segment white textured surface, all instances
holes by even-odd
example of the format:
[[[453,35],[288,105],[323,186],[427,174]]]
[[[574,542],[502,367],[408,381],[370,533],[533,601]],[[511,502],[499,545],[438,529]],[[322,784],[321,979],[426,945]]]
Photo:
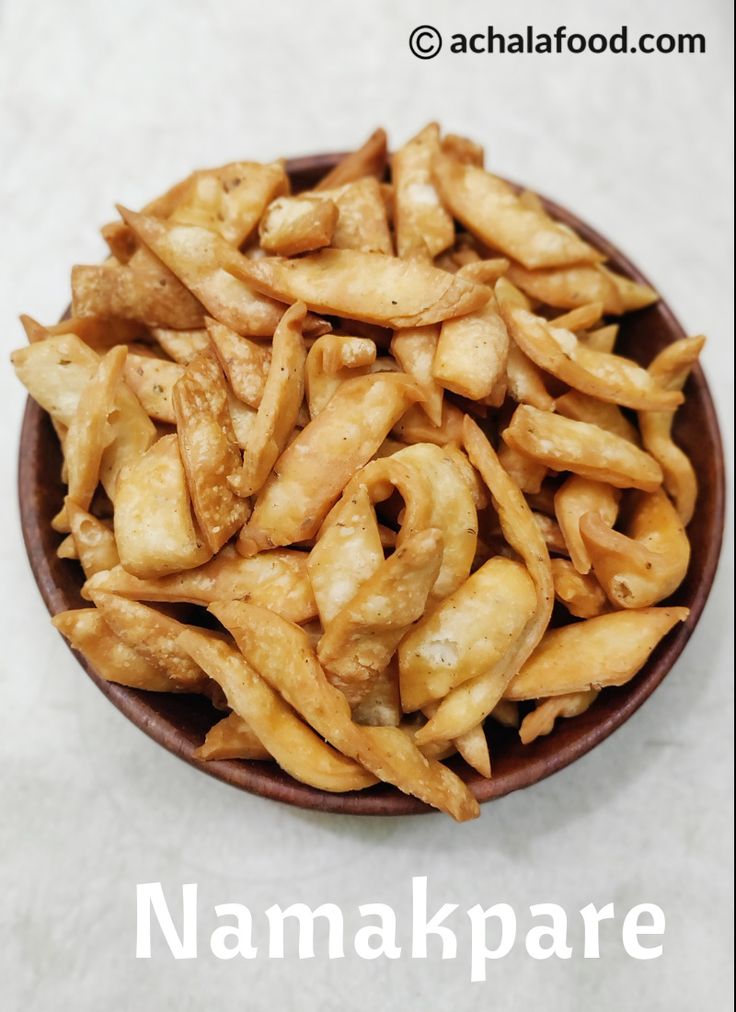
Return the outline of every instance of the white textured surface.
[[[15,460],[23,393],[6,365],[0,371],[2,414],[2,640],[2,756],[0,1001],[6,1009],[280,1009],[537,1008],[575,1010],[725,1008],[730,981],[731,554],[724,556],[715,592],[690,646],[660,691],[621,731],[575,766],[534,788],[485,807],[480,821],[460,828],[440,816],[394,821],[320,817],[240,794],[190,769],[143,736],[94,690],[50,626],[22,550],[15,501]],[[0,310],[4,355],[23,340],[15,317],[21,310],[52,322],[66,305],[69,266],[101,255],[96,226],[109,218],[114,200],[136,206],[193,167],[242,156],[261,158],[351,146],[381,121],[399,142],[430,118],[485,142],[492,166],[566,203],[622,246],[662,289],[687,327],[710,335],[704,362],[730,436],[733,333],[730,276],[730,2],[521,3],[429,2],[199,2],[0,0]],[[529,903],[558,901],[572,913],[589,902],[615,901],[618,912],[647,899],[661,904],[668,918],[664,957],[634,964],[616,944],[604,944],[602,960],[535,963],[520,950],[490,967],[489,982],[470,987],[465,934],[458,961],[296,961],[175,962],[161,953],[148,964],[134,961],[135,882],[161,880],[168,889],[199,881],[204,914],[217,902],[244,901],[258,916],[272,903],[335,901],[352,924],[358,902],[385,901],[406,912],[412,874],[428,874],[432,904],[511,902],[524,924]],[[497,27],[582,30],[701,31],[707,35],[707,56],[442,56],[421,64],[406,49],[410,28],[427,21],[448,32],[481,30],[491,20]]]

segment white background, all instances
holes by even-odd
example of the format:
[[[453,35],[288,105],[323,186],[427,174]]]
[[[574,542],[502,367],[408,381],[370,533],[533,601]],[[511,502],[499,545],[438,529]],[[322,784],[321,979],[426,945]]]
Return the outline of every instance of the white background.
[[[1,815],[0,1004],[10,1010],[105,1009],[516,1009],[579,1010],[725,1008],[730,985],[731,548],[704,617],[686,652],[660,690],[623,729],[575,766],[536,787],[487,806],[478,822],[458,827],[443,817],[363,820],[305,813],[236,792],[177,761],[134,728],[94,689],[50,626],[24,556],[17,519],[15,467],[24,393],[6,365],[0,367],[2,595]],[[629,253],[651,276],[690,331],[709,334],[704,363],[719,405],[730,458],[733,336],[730,273],[730,0],[688,2],[514,3],[287,0],[220,2],[0,0],[0,313],[4,355],[23,341],[16,314],[25,311],[52,323],[68,303],[68,268],[103,254],[96,227],[110,218],[115,200],[136,207],[194,167],[240,158],[265,158],[352,147],[381,122],[399,144],[432,117],[485,143],[491,166],[567,204]],[[509,902],[527,927],[529,904],[556,900],[575,918],[573,959],[534,963],[521,948],[491,967],[489,982],[470,986],[465,927],[458,959],[365,963],[353,958],[218,963],[207,952],[215,902],[246,902],[263,927],[263,910],[272,904],[339,902],[354,929],[358,903],[389,901],[407,930],[411,875],[429,875],[431,904]],[[409,30],[426,21],[446,32],[567,26],[572,31],[701,31],[708,37],[706,56],[451,56],[422,64],[407,52]],[[160,880],[173,895],[185,881],[200,883],[203,955],[195,962],[175,963],[158,943],[150,963],[134,961],[135,883]],[[622,953],[619,924],[626,909],[646,899],[661,904],[668,919],[663,959],[637,964]],[[613,901],[618,915],[597,961],[581,959],[578,908]]]

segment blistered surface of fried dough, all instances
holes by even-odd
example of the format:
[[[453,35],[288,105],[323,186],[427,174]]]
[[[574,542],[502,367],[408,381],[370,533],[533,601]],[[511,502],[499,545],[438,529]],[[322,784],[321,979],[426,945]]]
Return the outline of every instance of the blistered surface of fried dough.
[[[100,466],[100,481],[113,504],[116,500],[118,480],[121,471],[130,464],[135,464],[152,445],[156,438],[156,428],[137,398],[128,387],[124,380],[118,384],[114,410],[108,418],[111,429],[111,440],[104,450]]]
[[[479,807],[466,785],[451,771],[437,762],[425,759],[407,734],[398,728],[361,728],[352,721],[349,706],[343,694],[328,682],[302,630],[261,609],[242,604],[212,605],[211,610],[233,635],[247,660],[304,718],[313,728],[342,753],[354,758],[378,777],[463,821],[478,816]]]
[[[661,485],[662,471],[654,459],[629,441],[588,423],[579,422],[547,411],[541,411],[528,405],[520,405],[516,410],[510,424],[501,435],[508,444],[556,471],[568,471],[622,488],[639,488],[646,491],[653,491]]]
[[[383,548],[374,510],[366,486],[362,484],[355,484],[353,492],[344,495],[326,519],[316,543],[309,555],[307,567],[322,623],[325,628],[354,596],[362,584],[372,576],[384,561]]]
[[[610,685],[622,685],[631,679],[641,668],[661,638],[688,615],[688,608],[670,607],[614,612],[548,631],[536,650],[505,691],[505,698],[515,700],[534,699],[588,690]]]
[[[330,198],[337,207],[338,215],[331,241],[333,247],[339,249],[353,249],[365,252],[377,252],[392,256],[393,247],[386,209],[386,205],[379,182],[374,177],[365,177],[335,189],[320,191],[320,195]]]
[[[241,533],[238,546],[246,555],[266,547],[290,544],[314,536],[326,515],[354,473],[370,459],[397,420],[420,395],[417,387],[407,376],[394,373],[382,373],[349,380],[342,384],[323,411],[301,431],[277,461],[275,469],[259,494],[250,520]]]
[[[61,612],[52,618],[53,624],[69,642],[73,649],[81,653],[99,676],[107,681],[139,689],[163,692],[175,691],[179,687],[161,668],[146,661],[144,657],[124,643],[112,632],[97,607]]]
[[[393,328],[413,327],[431,324],[478,309],[489,299],[488,288],[464,280],[427,264],[374,253],[329,249],[292,260],[276,257],[250,261],[243,258],[227,266],[234,274],[258,291],[286,302],[304,301],[312,310]]]
[[[509,343],[506,326],[499,313],[495,298],[491,297],[482,309],[457,318],[445,321],[442,325],[432,370],[435,380],[444,387],[472,400],[480,400],[491,395],[495,388],[505,377]]]
[[[556,398],[554,410],[566,417],[596,425],[639,446],[639,435],[636,428],[622,412],[616,404],[606,402],[576,390],[571,390]]]
[[[233,260],[242,260],[247,263],[244,257],[215,233],[201,227],[168,223],[121,209],[121,213],[139,237],[166,265],[199,300],[211,316],[240,334],[254,336],[272,336],[281,317],[287,307],[259,294],[248,285],[227,270]],[[204,324],[204,312],[198,321],[182,324],[183,329]]]
[[[543,482],[548,473],[548,469],[537,461],[518,452],[501,441],[497,451],[500,462],[510,476],[525,494],[535,494],[539,493]]]
[[[181,634],[180,644],[191,656],[222,688],[232,709],[247,722],[268,752],[285,771],[298,780],[320,789],[336,792],[363,789],[377,780],[354,760],[343,755],[325,743],[251,666],[239,651],[225,642],[200,631],[186,630]]]
[[[175,424],[175,416],[172,399],[173,387],[183,374],[184,367],[178,363],[130,353],[126,361],[124,374],[126,383],[138,399],[149,417],[170,424]]]
[[[179,446],[193,508],[199,528],[211,553],[215,553],[241,528],[249,513],[249,505],[233,492],[227,478],[240,467],[241,459],[229,412],[226,383],[213,352],[202,353],[189,364],[174,388],[173,398]]]
[[[282,163],[234,162],[213,170],[196,172],[168,217],[177,223],[201,226],[217,233],[227,242],[237,248],[252,234],[269,202],[289,191],[289,180]]]
[[[552,326],[542,318],[519,308],[501,310],[512,338],[525,354],[541,368],[581,392],[608,402],[636,409],[651,410],[676,407],[683,397],[676,391],[666,391],[656,385],[648,372],[629,359],[595,350],[578,341],[572,332]]]
[[[534,610],[519,636],[511,642],[502,658],[490,669],[452,690],[441,702],[435,715],[417,734],[417,743],[456,738],[482,723],[503,696],[507,685],[538,645],[550,621],[554,600],[554,590],[549,554],[539,529],[522,493],[503,469],[493,448],[477,425],[467,415],[464,422],[464,445],[471,462],[479,471],[490,491],[504,537],[521,558],[534,584],[536,599]]]
[[[692,464],[687,456],[672,438],[672,426],[675,412],[648,412],[639,414],[639,424],[644,447],[659,463],[664,474],[663,485],[673,500],[683,524],[688,525],[694,512],[698,489],[697,478]],[[692,367],[696,361],[706,340],[701,336],[679,340],[666,348],[650,363],[649,370],[654,379],[666,389],[682,389]]]
[[[520,635],[535,609],[536,600],[534,586],[523,565],[496,556],[487,562],[411,630],[399,646],[400,685],[403,709],[408,713],[422,708],[429,702],[443,698],[456,686],[488,670],[507,652],[509,647]]]
[[[203,309],[199,301],[175,276],[164,268],[157,272],[135,270],[131,265],[76,265],[72,270],[72,310],[76,317],[120,317],[133,320],[152,327],[171,327],[177,329],[187,329],[201,326],[203,322]]]
[[[307,308],[302,303],[297,303],[287,310],[278,325],[273,341],[271,362],[263,391],[263,395],[245,445],[242,466],[230,472],[228,479],[231,488],[240,496],[249,496],[259,492],[293,432],[304,396],[304,375],[306,354],[302,333]],[[241,526],[246,514],[242,513],[237,526]]]
[[[433,367],[440,331],[439,325],[431,325],[423,327],[407,328],[395,331],[391,343],[391,352],[405,372],[414,378],[421,390],[423,398],[420,409],[434,426],[440,426],[442,422],[443,389],[433,376]]]
[[[624,311],[621,297],[612,279],[598,266],[580,265],[542,270],[528,270],[515,262],[508,270],[507,276],[510,281],[530,297],[551,306],[563,309],[573,309],[594,302],[602,303],[604,313],[619,315]]]
[[[470,232],[491,248],[498,250],[529,268],[562,266],[573,263],[594,262],[601,259],[601,255],[571,231],[563,228],[544,213],[523,205],[509,184],[474,165],[459,162],[442,153],[434,158],[433,166],[434,180],[446,207]]]
[[[442,535],[443,553],[442,562],[436,581],[431,590],[428,602],[429,607],[455,591],[469,576],[477,545],[478,519],[472,491],[465,474],[453,455],[432,444],[424,443],[408,447],[393,455],[394,462],[409,466],[414,472],[413,483],[418,486],[423,476],[429,487],[431,505],[427,525],[438,529]]]
[[[114,532],[122,566],[131,574],[140,578],[152,578],[199,566],[212,555],[195,525],[191,512],[187,482],[176,435],[168,435],[161,438],[141,456],[122,471],[118,483],[115,505]]]
[[[117,391],[126,361],[128,347],[120,345],[107,352],[100,361],[97,369],[82,391],[77,408],[69,426],[64,445],[64,451],[68,480],[68,490],[65,503],[71,502],[87,511],[99,481],[101,464],[104,451],[113,438],[113,430],[108,420],[115,407]]]
[[[97,367],[100,357],[78,337],[71,332],[34,343],[13,352],[11,359],[18,377],[34,400],[57,422],[68,427],[76,411],[81,394]]]
[[[690,561],[690,544],[678,513],[664,491],[660,489],[653,493],[636,493],[624,531],[613,531],[596,513],[587,513],[580,519],[580,533],[592,562],[593,571],[614,606],[621,608],[639,608],[651,606],[669,597],[684,579]]]
[[[186,627],[181,623],[157,610],[139,602],[120,596],[98,591],[90,595],[93,602],[114,634],[128,646],[183,686],[191,686],[194,692],[203,686],[205,678],[201,669],[177,643],[178,636]]]
[[[415,248],[418,240],[425,244],[431,257],[435,257],[454,243],[454,222],[441,203],[432,179],[432,161],[440,149],[438,124],[430,123],[393,155],[391,160],[395,207],[394,213],[398,255],[402,257]]]
[[[174,330],[167,328],[153,328],[151,332],[155,340],[171,359],[182,365],[186,365],[200,352],[205,350],[208,346],[208,338],[206,330],[201,328],[190,330]]]
[[[270,204],[259,225],[259,235],[261,248],[269,253],[288,257],[330,246],[338,217],[338,208],[333,201],[325,197],[300,195],[279,198]]]
[[[555,516],[565,539],[571,561],[579,573],[584,575],[590,572],[591,564],[590,556],[580,533],[580,518],[590,511],[598,514],[606,525],[612,528],[617,518],[621,492],[608,484],[571,474],[555,493],[554,504]]]
[[[356,594],[330,621],[318,646],[318,657],[333,683],[340,687],[351,705],[355,705],[370,689],[372,680],[387,667],[395,650],[408,628],[422,616],[431,590],[437,577],[442,559],[442,535],[438,530],[430,528],[406,538],[394,554],[380,564],[373,574],[362,584]]]
[[[345,380],[356,376],[365,375],[376,360],[376,347],[374,342],[367,338],[328,334],[318,338],[312,345],[307,356],[305,374],[305,386],[310,417],[314,419],[327,404],[337,389]]]
[[[216,353],[221,366],[236,397],[244,403],[256,409],[260,403],[271,361],[271,347],[265,343],[251,340],[238,334],[228,327],[208,317],[206,323],[207,333]]]
[[[78,557],[87,580],[98,572],[110,569],[120,563],[113,531],[101,520],[70,502],[67,506],[69,524]]]
[[[214,601],[246,600],[272,610],[293,622],[306,622],[318,614],[307,572],[307,553],[285,549],[261,553],[251,558],[242,558],[232,546],[226,546],[212,560],[197,568],[154,579],[138,579],[119,566],[108,572],[100,572],[85,584],[83,595],[87,597],[94,590],[108,591],[137,600],[157,602],[181,602],[206,605]]]

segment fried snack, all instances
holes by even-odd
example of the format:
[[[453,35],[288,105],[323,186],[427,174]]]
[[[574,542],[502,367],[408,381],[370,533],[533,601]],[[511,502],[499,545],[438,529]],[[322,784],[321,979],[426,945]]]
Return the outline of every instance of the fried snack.
[[[55,423],[68,427],[77,409],[82,392],[98,366],[99,356],[74,333],[66,333],[31,344],[12,353],[11,360],[17,375],[32,397],[52,418]]]
[[[510,476],[525,494],[534,494],[539,493],[543,482],[548,473],[548,468],[535,460],[513,449],[508,445],[502,442],[498,449],[498,456],[501,464]]]
[[[580,531],[580,520],[587,513],[595,513],[601,522],[611,528],[616,522],[621,495],[620,491],[608,484],[575,475],[571,475],[560,487],[554,497],[554,505],[555,515],[563,535],[571,561],[578,573],[584,575],[589,573],[592,565],[590,556]]]
[[[452,245],[455,237],[454,223],[451,217],[442,205],[432,180],[432,163],[440,148],[440,133],[438,124],[431,123],[395,153],[391,160],[392,177],[394,188],[394,212],[397,252],[400,257],[406,257],[421,243],[425,245],[432,259]]]
[[[648,412],[639,414],[639,425],[644,447],[661,466],[664,476],[663,481],[664,487],[673,500],[683,525],[687,526],[692,518],[697,496],[697,479],[692,465],[688,457],[674,442],[671,433],[675,412]],[[649,366],[649,371],[655,381],[667,390],[681,390],[704,345],[705,338],[698,336],[677,341],[663,350]]]
[[[441,152],[433,161],[434,180],[444,204],[454,217],[484,244],[518,261],[527,268],[558,267],[576,263],[594,263],[603,256],[568,229],[560,226],[543,212],[524,206],[509,184],[479,167],[458,161]]]
[[[331,245],[338,218],[338,207],[331,199],[307,195],[293,197],[280,197],[269,205],[259,224],[259,238],[261,248],[269,253],[287,257],[316,250]]]
[[[373,176],[367,176],[334,189],[319,190],[319,196],[328,198],[337,206],[338,215],[332,236],[331,245],[337,249],[353,249],[365,252],[374,252],[393,255],[393,244],[387,214],[386,203],[379,183]]]
[[[400,699],[398,673],[398,667],[395,656],[384,670],[372,678],[371,685],[356,705],[352,707],[352,719],[356,724],[371,726],[400,726],[403,716]]]
[[[500,314],[495,298],[492,294],[485,306],[480,310],[442,323],[432,370],[435,380],[444,387],[471,400],[480,400],[491,396],[498,385],[504,380],[507,364],[509,341],[506,326]],[[461,268],[457,276],[464,277],[465,268]]]
[[[119,564],[119,557],[112,529],[101,520],[77,506],[73,502],[67,501],[66,507],[70,529],[78,558],[87,579],[102,571],[111,569]]]
[[[384,373],[350,379],[341,385],[323,411],[299,433],[278,460],[276,468],[259,493],[251,518],[242,531],[238,543],[239,550],[247,555],[265,548],[291,544],[314,536],[326,515],[353,474],[369,460],[397,420],[420,395],[414,382],[401,374]]]
[[[567,558],[552,558],[551,565],[556,599],[562,603],[571,615],[578,618],[592,618],[611,610],[605,592],[593,574],[581,574]]]
[[[655,491],[662,482],[662,472],[656,461],[629,441],[588,423],[578,422],[547,411],[541,411],[529,405],[519,405],[509,425],[502,434],[504,441],[518,451],[557,471],[571,471],[581,476],[605,482],[619,488],[637,488],[647,491]]]
[[[423,477],[428,485],[430,509],[426,524],[441,531],[443,549],[441,565],[436,580],[429,594],[428,605],[432,606],[457,590],[469,576],[477,545],[478,520],[472,489],[468,481],[467,473],[458,462],[457,456],[433,444],[425,443],[408,447],[394,454],[392,462],[409,466],[413,473],[411,479],[413,486],[418,487]],[[402,524],[402,532],[408,528],[408,515]],[[415,530],[419,526],[414,519]]]
[[[639,445],[639,436],[636,428],[625,416],[616,404],[603,401],[574,389],[556,398],[553,409],[558,413],[575,420],[593,424],[633,443]]]
[[[145,411],[152,419],[174,425],[176,421],[173,403],[173,388],[184,372],[184,367],[178,363],[152,357],[129,353],[125,362],[124,377],[127,385],[137,398]]]
[[[120,345],[109,350],[100,361],[95,373],[82,390],[77,408],[70,422],[65,441],[64,449],[68,480],[68,489],[65,505],[72,503],[83,510],[87,510],[99,481],[103,452],[112,441],[113,431],[108,418],[115,409],[117,389],[120,382],[127,355],[127,346]]]
[[[675,391],[667,391],[656,385],[648,372],[629,360],[619,356],[597,351],[578,341],[571,331],[557,328],[541,318],[520,308],[507,308],[502,305],[501,311],[512,338],[525,355],[542,369],[579,391],[602,400],[640,410],[671,409],[676,407],[682,395]]]
[[[240,247],[255,229],[269,204],[275,199],[289,191],[289,181],[282,163],[235,162],[213,170],[205,170],[195,173],[186,186],[180,198],[172,201],[174,205],[168,213],[158,213],[147,208],[145,212],[183,224],[196,225],[218,233],[225,241],[235,247]]]
[[[307,355],[305,374],[305,387],[310,418],[314,419],[327,404],[339,386],[347,379],[366,374],[376,360],[376,347],[374,342],[367,338],[331,334],[322,336],[314,342]]]
[[[487,671],[506,654],[510,643],[518,638],[535,610],[536,601],[534,585],[523,566],[502,557],[496,557],[489,560],[408,633],[398,648],[401,698],[404,712],[412,712],[446,696],[450,690]]]
[[[353,491],[344,495],[325,520],[317,542],[309,554],[307,568],[322,624],[326,628],[347,603],[352,600],[359,589],[379,568],[384,560],[383,548],[374,510],[366,485],[359,482],[360,472]]]
[[[538,701],[536,708],[524,717],[520,728],[519,735],[523,744],[530,744],[538,737],[551,733],[556,719],[561,717],[568,718],[578,716],[587,711],[599,694],[599,690],[593,689],[584,691],[565,694]]]
[[[178,645],[221,686],[233,711],[247,723],[272,758],[288,773],[296,779],[315,787],[334,792],[363,789],[377,780],[359,764],[329,746],[302,721],[287,702],[255,671],[239,651],[226,642],[204,631],[188,629],[181,632]]]
[[[515,700],[536,699],[624,684],[638,672],[661,639],[679,622],[687,618],[690,609],[679,607],[664,607],[614,612],[547,632],[538,647],[507,688],[505,698]]]
[[[118,384],[114,408],[109,419],[111,430],[111,441],[104,451],[100,466],[100,481],[112,503],[116,501],[119,475],[127,466],[136,464],[144,453],[153,445],[157,435],[156,428],[139,401],[123,380]]]
[[[62,612],[52,617],[52,623],[68,641],[72,648],[82,654],[98,676],[107,681],[134,688],[157,692],[192,691],[187,687],[180,686],[157,665],[151,664],[137,651],[128,646],[114,634],[98,609],[93,607]]]
[[[601,351],[609,353],[613,351],[618,336],[619,328],[619,324],[611,324],[587,332],[583,332],[578,335],[580,339],[584,341],[588,347]]]
[[[259,492],[293,432],[304,394],[304,370],[306,356],[302,332],[307,309],[303,303],[296,303],[282,316],[273,339],[272,357],[260,404],[245,445],[242,466],[234,472],[230,471],[227,477],[229,485],[239,496],[246,497]],[[227,540],[236,528],[241,527],[246,515],[246,509],[240,509],[237,521],[227,528]]]
[[[352,721],[348,704],[343,694],[328,682],[302,630],[266,610],[239,603],[213,604],[210,609],[234,637],[246,659],[315,730],[344,755],[355,758],[381,780],[391,783],[462,821],[479,816],[479,807],[466,785],[453,773],[439,762],[426,759],[402,729],[383,727],[360,727]]]
[[[440,331],[439,324],[420,327],[395,330],[391,343],[390,350],[402,369],[416,381],[421,391],[423,399],[419,409],[426,415],[431,424],[438,427],[442,425],[443,405],[443,389],[434,377],[433,368]]]
[[[425,263],[350,249],[329,249],[293,260],[275,257],[252,261],[241,257],[226,266],[235,276],[265,296],[288,302],[304,301],[312,310],[397,329],[427,325],[479,309],[489,298],[489,291],[484,287],[449,274]]]
[[[441,530],[430,528],[405,538],[391,557],[383,561],[349,601],[330,621],[318,646],[317,655],[331,682],[342,690],[352,707],[362,700],[377,676],[385,670],[405,633],[424,613],[428,598],[438,576],[442,560],[443,542]]]
[[[157,610],[146,605],[117,595],[96,591],[89,596],[111,630],[122,642],[135,651],[151,664],[158,667],[181,686],[191,687],[191,691],[201,691],[207,678],[202,670],[178,644],[177,639],[186,627],[181,623]]]
[[[206,350],[209,343],[206,329],[180,330],[175,330],[164,328],[151,328],[151,334],[159,346],[173,361],[182,365],[186,365],[202,351]]]
[[[168,327],[179,329],[199,327],[203,322],[203,306],[174,275],[161,264],[155,269],[135,269],[132,265],[107,264],[87,266],[79,265],[72,268],[72,312],[75,317],[117,317],[134,321],[152,327]]]
[[[99,572],[86,582],[82,594],[89,600],[91,594],[98,591],[109,592],[136,600],[156,602],[179,602],[204,605],[217,601],[245,599],[272,610],[293,622],[306,622],[318,614],[307,572],[307,553],[291,550],[277,550],[261,553],[251,558],[242,558],[232,546],[226,546],[210,561],[199,567],[154,579],[138,579],[119,565],[109,571]]]
[[[271,758],[270,754],[260,741],[255,733],[239,714],[232,712],[213,725],[207,733],[204,742],[194,752],[195,758],[205,761],[232,759],[267,760]]]
[[[200,353],[188,366],[174,388],[173,397],[179,447],[193,509],[200,531],[211,554],[215,554],[242,526],[249,513],[249,505],[233,492],[228,479],[241,463],[240,453],[235,437],[228,407],[227,388],[217,360],[212,351]],[[165,575],[137,573],[133,575]]]
[[[522,493],[502,468],[492,447],[477,425],[467,415],[464,424],[464,444],[470,460],[479,471],[490,491],[503,533],[508,543],[521,557],[535,586],[536,606],[520,635],[510,641],[504,655],[489,669],[450,691],[428,724],[417,733],[417,743],[423,744],[448,738],[454,739],[481,724],[503,696],[508,684],[537,646],[549,624],[554,600],[554,590],[549,556],[546,546]]]
[[[138,214],[119,208],[120,213],[142,242],[147,245],[200,301],[209,315],[238,333],[247,336],[271,337],[287,307],[257,292],[242,280],[229,272],[234,260],[250,263],[223,239],[209,229],[188,225],[179,225]],[[183,329],[204,324],[204,311],[197,322],[180,324]]]
[[[624,312],[623,300],[613,280],[600,266],[574,265],[567,267],[536,270],[528,270],[520,264],[513,263],[507,273],[508,280],[532,298],[549,306],[565,309],[574,309],[590,303],[602,303],[604,313],[618,315]]]
[[[206,318],[206,332],[234,395],[242,402],[254,408],[258,407],[261,401],[272,357],[271,347],[260,342],[254,341],[242,336],[211,318]]]
[[[690,545],[678,513],[662,489],[649,494],[637,493],[623,532],[614,531],[595,513],[585,513],[580,520],[580,533],[592,563],[593,571],[612,604],[619,608],[644,608],[658,603],[673,593],[684,579],[690,560]]]
[[[603,314],[603,303],[599,301],[583,304],[583,305],[553,318],[550,322],[551,326],[558,329],[565,329],[575,333],[584,332],[599,322]]]
[[[99,353],[119,344],[148,340],[148,328],[132,320],[89,317],[64,319],[58,323],[50,326],[43,326],[26,314],[21,314],[19,318],[30,344],[55,336],[73,333]]]
[[[430,443],[440,446],[453,445],[458,446],[462,439],[462,425],[464,414],[456,405],[445,400],[442,405],[441,421],[439,426],[433,424],[426,415],[423,402],[412,406],[403,415],[393,428],[393,433],[402,441],[409,444]]]
[[[460,135],[449,133],[442,138],[441,145],[443,152],[461,162],[483,167],[484,163],[484,152],[482,146],[468,138]]]
[[[360,179],[365,176],[371,176],[382,177],[386,162],[387,140],[385,129],[379,128],[373,132],[360,149],[346,156],[320,180],[315,189],[319,191],[337,187]]]
[[[484,169],[482,148],[431,123],[388,158],[382,129],[311,188],[292,195],[285,163],[237,162],[192,173],[143,208],[102,229],[112,254],[102,266],[73,268],[73,317],[49,328],[22,316],[29,345],[11,356],[20,379],[49,416],[61,447],[64,504],[51,522],[60,567],[84,571],[83,597],[94,606],[57,616],[54,623],[105,679],[152,691],[197,692],[228,714],[208,731],[196,758],[274,761],[295,778],[325,791],[360,790],[382,780],[464,821],[479,814],[471,791],[441,760],[452,757],[488,779],[498,723],[518,730],[524,744],[552,731],[556,720],[582,714],[606,685],[624,684],[688,610],[670,606],[691,560],[686,528],[698,493],[694,467],[672,439],[673,417],[704,339],[677,340],[645,368],[618,353],[619,322],[628,347],[645,321],[625,318],[658,299],[651,287],[611,270],[604,255],[554,215],[536,193],[515,188]],[[191,619],[208,627],[218,618],[228,632],[181,624],[204,606],[214,614]]]
[[[210,558],[212,553],[196,526],[192,516],[186,476],[176,435],[168,435],[161,438],[137,460],[122,469],[119,478],[115,503],[114,534],[122,566],[132,575],[145,580],[199,566]]]

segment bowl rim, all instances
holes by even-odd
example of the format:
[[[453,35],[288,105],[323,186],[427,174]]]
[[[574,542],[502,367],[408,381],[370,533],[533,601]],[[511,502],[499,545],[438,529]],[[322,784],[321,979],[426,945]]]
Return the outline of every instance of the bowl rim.
[[[718,567],[725,524],[725,468],[719,423],[709,386],[699,364],[690,373],[701,401],[716,460],[710,535],[702,576],[694,591],[688,618],[669,634],[658,653],[656,664],[649,662],[627,686],[628,690],[620,705],[586,732],[548,756],[531,757],[527,764],[488,780],[471,773],[465,777],[479,802],[489,801],[534,784],[576,761],[613,733],[642,705],[668,674],[685,647],[706,605]],[[77,651],[71,650],[85,672],[110,702],[144,733],[190,765],[241,790],[306,809],[348,815],[404,815],[434,812],[431,807],[389,785],[380,785],[367,791],[333,794],[296,782],[272,763],[237,760],[200,761],[193,756],[194,747],[170,719],[154,711],[143,692],[104,681]],[[32,454],[26,451],[38,443],[45,413],[29,396],[26,403],[19,444],[18,489],[21,526],[29,562],[44,603],[52,616],[69,606],[54,579],[42,539],[36,535],[40,529]],[[554,217],[567,222],[634,280],[649,285],[645,275],[621,250],[569,210],[540,194],[543,204]],[[344,155],[344,151],[286,159],[286,169],[290,176],[327,172]],[[668,303],[662,298],[657,305],[668,330],[678,339],[686,334]]]

